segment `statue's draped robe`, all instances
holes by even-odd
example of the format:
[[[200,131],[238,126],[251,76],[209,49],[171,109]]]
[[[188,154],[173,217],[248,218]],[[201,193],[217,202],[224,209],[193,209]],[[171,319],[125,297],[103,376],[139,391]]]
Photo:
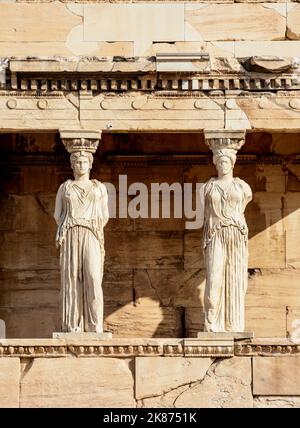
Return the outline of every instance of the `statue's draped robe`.
[[[202,217],[201,221],[204,225],[203,242],[206,270],[205,307],[205,330],[213,332],[243,332],[245,327],[244,312],[248,275],[248,230],[244,215],[245,207],[252,197],[252,193],[249,185],[239,178],[234,178],[228,187],[224,190],[219,184],[217,178],[213,178],[200,188],[200,212]]]
[[[57,194],[55,212],[54,216],[58,224],[57,237],[57,243],[60,248],[61,292],[62,316],[62,331],[69,332],[103,332],[103,301],[102,284],[104,261],[104,242],[103,229],[108,220],[108,211],[107,192],[105,186],[97,180],[90,180],[86,190],[82,189],[79,182],[68,180],[60,186]]]

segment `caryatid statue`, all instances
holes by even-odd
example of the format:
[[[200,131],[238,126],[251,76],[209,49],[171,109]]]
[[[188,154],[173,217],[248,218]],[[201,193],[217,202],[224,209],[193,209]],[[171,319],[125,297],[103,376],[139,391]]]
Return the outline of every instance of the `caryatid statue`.
[[[58,227],[56,240],[60,250],[61,292],[62,318],[62,332],[88,332],[103,333],[103,301],[102,282],[105,252],[104,247],[104,234],[103,229],[109,219],[107,190],[99,180],[90,180],[89,176],[93,161],[93,154],[96,150],[99,142],[100,133],[84,131],[88,134],[83,138],[76,138],[72,131],[61,133],[63,142],[68,150],[73,171],[74,179],[70,179],[61,184],[57,193],[54,216]]]
[[[200,188],[200,195],[203,230],[203,244],[206,270],[205,307],[205,332],[244,332],[245,324],[245,300],[248,278],[248,230],[244,214],[246,206],[252,198],[251,189],[247,183],[237,177],[233,177],[233,171],[237,152],[244,143],[246,133],[239,131],[205,131],[205,137],[206,143],[213,152],[213,161],[219,174],[211,179]]]

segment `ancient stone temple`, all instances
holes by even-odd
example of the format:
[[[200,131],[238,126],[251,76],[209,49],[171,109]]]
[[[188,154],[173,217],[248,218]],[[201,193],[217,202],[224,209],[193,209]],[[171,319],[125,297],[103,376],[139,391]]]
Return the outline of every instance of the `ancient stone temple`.
[[[0,227],[0,407],[300,407],[300,5],[297,1],[217,0],[112,2],[92,0],[5,0],[0,3]],[[92,139],[98,145],[90,176],[107,187],[110,219],[105,227],[105,260],[102,286],[104,299],[104,332],[111,332],[113,337],[105,339],[51,337],[61,330],[59,252],[55,245],[56,225],[53,215],[56,194],[60,185],[73,176],[66,147],[73,144],[89,147]],[[217,175],[209,142],[212,138],[220,145],[238,142],[233,176],[245,182],[252,192],[245,210],[249,249],[247,286],[242,297],[244,308],[244,335],[205,333],[205,283],[206,273],[198,211],[199,187]]]

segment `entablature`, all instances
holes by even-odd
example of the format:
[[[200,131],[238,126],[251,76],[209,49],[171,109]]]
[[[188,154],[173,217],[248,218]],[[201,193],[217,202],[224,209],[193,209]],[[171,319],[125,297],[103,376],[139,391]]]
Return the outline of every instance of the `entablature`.
[[[211,58],[206,54],[162,54],[155,57],[114,57],[52,58],[43,59],[39,58],[26,58],[5,60],[6,74],[6,82],[1,88],[11,90],[51,92],[56,90],[67,91],[77,91],[88,90],[94,92],[116,92],[139,91],[150,92],[155,90],[166,91],[201,91],[206,92],[218,90],[223,92],[227,90],[258,91],[300,90],[300,73],[298,63],[292,58],[260,58]]]

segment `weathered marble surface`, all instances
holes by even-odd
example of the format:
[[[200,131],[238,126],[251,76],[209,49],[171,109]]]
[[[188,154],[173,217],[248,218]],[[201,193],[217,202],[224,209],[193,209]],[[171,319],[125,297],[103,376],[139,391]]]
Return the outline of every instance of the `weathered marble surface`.
[[[19,393],[20,371],[20,358],[9,359],[11,358],[0,358],[0,408],[12,408],[19,407]]]
[[[300,395],[300,374],[299,376],[300,358],[297,356],[292,356],[288,360],[280,357],[264,358],[254,357],[253,362],[253,394],[258,396],[271,395],[277,395],[282,396],[287,395],[289,396]]]
[[[20,407],[134,407],[133,377],[130,368],[131,360],[105,359],[78,359],[74,358],[56,359],[50,359],[44,358],[35,360],[30,368],[26,367],[31,363],[23,363],[21,371],[26,372],[20,382]]]

